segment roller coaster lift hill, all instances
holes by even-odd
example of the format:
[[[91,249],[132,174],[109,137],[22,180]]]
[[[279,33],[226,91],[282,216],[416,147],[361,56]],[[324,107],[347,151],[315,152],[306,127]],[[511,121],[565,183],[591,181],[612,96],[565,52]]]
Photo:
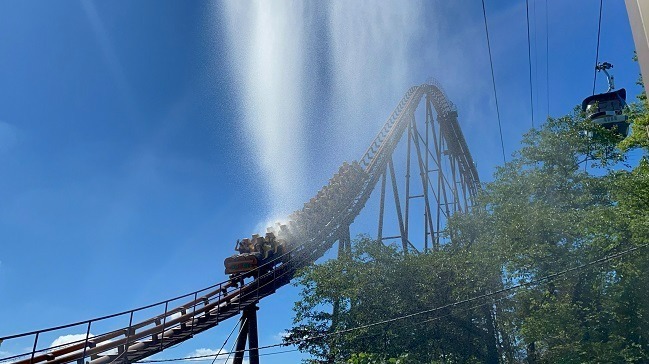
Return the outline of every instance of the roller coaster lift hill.
[[[456,109],[436,82],[432,80],[408,90],[360,159],[343,165],[322,189],[299,210],[289,215],[287,223],[269,227],[263,236],[257,235],[239,240],[234,249],[238,252],[224,261],[228,279],[201,290],[143,307],[89,320],[4,337],[0,337],[0,342],[29,341],[30,351],[0,359],[0,363],[31,364],[84,364],[133,363],[178,344],[235,316],[242,314],[240,331],[235,350],[234,363],[242,363],[247,340],[251,364],[259,363],[257,332],[257,303],[291,281],[298,270],[313,263],[339,241],[339,249],[349,249],[350,239],[349,227],[364,207],[379,181],[381,191],[378,240],[396,239],[401,242],[404,252],[417,251],[409,234],[410,201],[416,199],[424,202],[424,251],[436,249],[440,245],[443,220],[452,213],[469,210],[480,185],[478,174],[458,122]],[[401,209],[393,162],[393,154],[403,135],[407,135],[407,179],[410,174],[412,150],[416,151],[416,159],[412,164],[419,167],[423,192],[419,195],[412,195],[407,181],[405,193],[405,211]],[[383,221],[385,193],[390,178],[399,222],[399,236],[383,237]],[[85,334],[81,340],[54,347],[47,346],[48,337],[81,331]],[[414,114],[423,98],[425,106],[425,129],[418,129]],[[142,320],[140,316],[157,309],[158,315]],[[118,327],[110,331],[97,332],[106,327]],[[429,178],[429,173],[436,173],[436,178]]]

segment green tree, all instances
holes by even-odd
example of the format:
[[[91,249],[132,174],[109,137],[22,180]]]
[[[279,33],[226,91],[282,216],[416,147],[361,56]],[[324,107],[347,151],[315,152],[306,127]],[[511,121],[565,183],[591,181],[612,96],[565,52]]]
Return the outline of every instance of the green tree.
[[[632,123],[632,133],[624,140],[619,145],[622,150],[628,150],[636,148],[642,148],[647,152],[649,152],[649,102],[646,94],[642,77],[636,83],[642,87],[642,91],[638,97],[638,101],[629,104],[626,114],[629,116],[629,122]],[[637,56],[634,56],[634,60],[637,60]]]
[[[632,171],[615,171],[625,157],[616,147],[620,136],[591,124],[577,111],[566,117],[548,120],[539,130],[533,130],[525,136],[523,147],[513,160],[497,171],[495,181],[486,186],[474,214],[465,218],[481,228],[470,227],[476,240],[491,241],[503,269],[506,285],[536,279],[647,242],[647,204],[648,200],[646,162]],[[647,253],[643,251],[620,262],[594,267],[558,280],[547,281],[516,293],[508,313],[501,317],[519,344],[519,349],[529,363],[640,362],[648,360],[646,338],[639,332],[647,332],[646,305],[642,299],[647,282],[640,273],[647,265]],[[586,173],[584,166],[588,157],[597,168],[596,173]]]
[[[508,163],[498,169],[493,182],[486,184],[471,213],[454,215],[449,222],[449,231],[453,231],[453,241],[432,254],[404,255],[396,249],[363,238],[356,242],[349,257],[310,267],[301,274],[298,282],[303,288],[301,300],[295,305],[295,323],[287,340],[302,340],[300,348],[314,355],[314,362],[384,363],[525,362],[532,363],[649,362],[649,302],[646,291],[649,286],[649,249],[641,248],[624,258],[593,266],[519,290],[510,296],[498,297],[478,307],[463,310],[459,307],[356,330],[344,330],[457,302],[524,281],[534,280],[632,248],[645,246],[649,241],[649,163],[644,159],[633,169],[626,164],[625,150],[647,147],[639,132],[649,119],[646,98],[640,98],[645,104],[632,106],[631,113],[636,138],[623,140],[620,135],[593,124],[577,109],[565,117],[549,119],[541,128],[530,131],[523,139],[523,146]],[[335,316],[330,308],[338,306]]]
[[[366,237],[356,240],[350,256],[310,267],[301,273],[297,283],[303,287],[302,298],[295,306],[295,326],[290,330],[286,341],[303,340],[298,346],[318,358],[312,362],[349,362],[356,363],[389,362],[391,357],[394,363],[429,363],[442,360],[447,363],[498,362],[498,343],[491,301],[483,301],[478,307],[448,308],[379,325],[364,327],[366,325],[448,305],[493,290],[499,283],[499,270],[484,264],[479,254],[458,252],[465,247],[448,245],[435,254],[417,255],[404,255],[397,248],[383,245]],[[340,302],[337,316],[331,313],[334,302]],[[342,334],[321,336],[341,330]]]

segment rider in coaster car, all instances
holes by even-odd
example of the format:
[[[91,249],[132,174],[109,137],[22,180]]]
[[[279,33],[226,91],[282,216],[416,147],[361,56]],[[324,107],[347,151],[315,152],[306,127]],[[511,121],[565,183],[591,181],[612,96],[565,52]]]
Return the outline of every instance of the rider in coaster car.
[[[254,234],[253,236],[252,234],[251,245],[251,252],[256,253],[261,253],[262,251],[263,241],[263,237],[259,236],[259,234]]]
[[[277,244],[275,236],[272,232],[267,232],[262,246],[264,257],[265,260],[269,255],[272,251],[273,254],[277,253]]]
[[[250,253],[250,240],[251,239],[245,238],[240,241],[238,239],[237,244],[238,245],[234,248],[241,254],[243,254]]]

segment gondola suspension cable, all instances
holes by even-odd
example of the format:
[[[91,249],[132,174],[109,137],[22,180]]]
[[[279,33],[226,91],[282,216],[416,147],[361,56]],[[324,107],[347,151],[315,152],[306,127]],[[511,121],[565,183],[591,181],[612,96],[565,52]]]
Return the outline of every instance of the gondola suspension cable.
[[[549,14],[548,0],[545,0],[545,14],[546,36],[546,92],[547,114],[547,118],[551,117],[550,116],[550,99],[549,68],[549,17],[548,12]]]
[[[534,117],[533,93],[532,76],[532,72],[531,51],[530,30],[529,7],[529,0],[526,0],[526,16],[527,32],[528,54],[529,77],[530,93],[531,118],[532,128],[535,128]]]
[[[485,2],[486,1],[482,0],[483,17],[484,21],[488,52],[491,71],[493,89],[496,109],[498,124],[503,160],[504,163],[506,163],[506,158],[504,146],[504,142],[502,130],[500,113],[495,81],[495,77],[491,50],[489,33],[488,29]]]
[[[538,28],[538,18],[536,10],[537,6],[537,0],[533,0],[532,9],[532,16],[533,26],[534,40],[533,45],[534,61],[533,65],[534,73],[534,83],[536,86],[536,91],[534,94],[535,103],[537,106],[538,111],[540,111],[540,103],[539,99],[540,95],[539,88],[540,90],[539,81],[539,53]]]
[[[599,18],[597,22],[597,45],[595,48],[595,74],[593,77],[593,90],[592,94],[595,95],[595,85],[597,82],[597,65],[599,62],[599,42],[600,36],[602,29],[602,14],[603,0],[599,0]],[[584,173],[588,173],[588,155],[590,152],[590,143],[588,146],[589,151],[586,154],[586,158],[584,161]]]
[[[601,33],[601,22],[602,18],[603,0],[600,0],[599,15],[598,23],[597,42],[596,48],[595,67],[593,85],[592,91],[592,95],[596,94],[595,93],[596,82],[598,70],[597,68],[599,60],[600,37]]]

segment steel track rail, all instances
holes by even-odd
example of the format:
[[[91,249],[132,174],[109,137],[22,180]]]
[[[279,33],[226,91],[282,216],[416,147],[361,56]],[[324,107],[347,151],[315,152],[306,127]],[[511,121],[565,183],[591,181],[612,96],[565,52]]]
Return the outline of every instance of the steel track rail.
[[[365,206],[404,132],[423,96],[430,97],[437,112],[442,132],[448,142],[448,152],[456,158],[472,194],[476,193],[480,184],[477,172],[457,120],[457,112],[438,84],[431,82],[409,89],[361,158],[360,164],[366,174],[364,179],[359,183],[355,197],[344,205],[331,210],[340,212],[327,218],[318,231],[309,231],[309,238],[297,244],[287,253],[254,271],[250,281],[246,283],[243,278],[237,281],[225,281],[202,290],[142,308],[67,325],[0,338],[0,341],[35,335],[34,350],[25,354],[0,359],[18,364],[46,363],[51,364],[82,363],[90,357],[90,364],[129,363],[145,358],[186,340],[240,313],[246,307],[274,293],[277,289],[289,283],[299,269],[312,264],[329,250]],[[54,348],[36,350],[39,334],[76,326],[86,327],[87,331],[86,339]],[[96,336],[89,336],[92,323],[130,314],[129,326]],[[163,305],[165,309],[164,313],[140,322],[133,323],[133,314],[139,310]],[[170,309],[169,304],[179,299],[185,299],[190,297],[194,299]]]

